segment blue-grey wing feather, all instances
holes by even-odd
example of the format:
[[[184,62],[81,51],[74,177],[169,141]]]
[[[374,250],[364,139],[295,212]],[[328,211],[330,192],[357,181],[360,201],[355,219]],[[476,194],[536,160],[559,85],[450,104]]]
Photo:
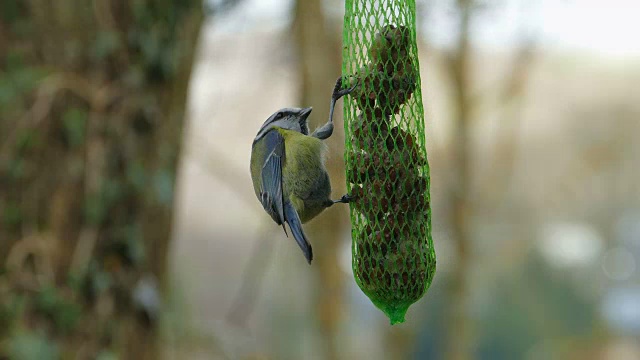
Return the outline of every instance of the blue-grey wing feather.
[[[284,203],[282,183],[282,167],[285,160],[285,148],[284,139],[277,130],[272,130],[267,133],[264,140],[266,144],[266,156],[261,175],[261,195],[260,200],[264,208],[278,225],[284,225],[285,220],[284,209]]]

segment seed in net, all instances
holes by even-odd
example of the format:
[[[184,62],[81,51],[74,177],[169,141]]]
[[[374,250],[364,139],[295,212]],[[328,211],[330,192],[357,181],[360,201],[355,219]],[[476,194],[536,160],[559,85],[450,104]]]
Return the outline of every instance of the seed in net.
[[[388,200],[382,200],[382,205],[375,196],[371,196],[368,188],[364,188],[354,187],[354,189],[359,189],[363,190],[363,195],[351,201],[352,208],[356,210],[365,217],[368,221],[373,222],[379,222],[384,220],[385,212],[389,211],[391,204]]]
[[[388,24],[383,27],[374,37],[368,51],[369,56],[372,63],[377,64],[381,63],[384,64],[389,61],[391,55],[392,41],[392,35],[391,31],[396,28],[393,24]]]
[[[365,150],[367,150],[375,147],[376,142],[387,136],[388,130],[391,126],[389,117],[384,115],[380,108],[376,107],[377,108],[367,108],[359,115],[354,125],[353,135],[352,139],[355,147]]]
[[[407,56],[410,37],[410,33],[405,26],[401,26],[397,27],[393,24],[389,24],[384,26],[375,36],[369,48],[369,55],[372,62],[376,64],[386,64],[391,62],[393,56],[397,56],[400,54],[404,54],[401,56]]]
[[[420,176],[414,171],[410,171],[406,173],[409,175],[399,179],[394,183],[394,188],[397,198],[414,197],[422,197],[428,185],[426,178]]]
[[[387,178],[387,174],[391,172],[394,167],[401,166],[395,162],[390,153],[389,153],[382,147],[377,147],[372,154],[364,152],[352,153],[353,158],[357,161],[352,167],[353,172],[364,173],[368,175],[367,179],[382,178]]]
[[[406,72],[404,67],[396,72],[383,78],[382,83],[382,91],[378,93],[378,104],[383,110],[386,115],[397,114],[401,108],[410,98],[415,89],[415,76]],[[411,68],[412,64],[407,66]]]
[[[374,108],[365,110],[364,114],[367,121],[369,123],[373,133],[379,137],[385,137],[391,125],[391,120],[388,114],[386,116],[380,107],[376,107]]]
[[[395,193],[394,188],[391,182],[386,179],[375,179],[371,184],[370,190],[372,195],[376,197],[386,198],[388,199],[394,197]]]
[[[369,160],[369,155],[365,153],[360,152],[352,151],[350,156],[354,159],[352,169],[348,173],[348,181],[354,184],[361,184],[374,176],[374,170]],[[358,187],[354,187],[354,190],[352,190],[352,196],[356,196],[353,192],[361,192],[362,189]]]
[[[384,154],[377,156],[373,156],[369,153],[352,151],[351,155],[354,160],[352,168],[348,175],[348,178],[351,183],[357,184],[361,184],[367,181],[372,181],[376,178],[384,177],[392,167],[391,158],[388,154]]]
[[[375,64],[371,63],[361,67],[355,75],[359,84],[353,91],[350,96],[355,99],[359,109],[364,112],[367,109],[372,109],[375,107],[376,89],[379,86],[381,73],[377,69]]]
[[[387,221],[383,228],[388,231],[391,235],[393,239],[399,239],[402,233],[402,228],[404,224],[404,219],[402,214],[398,214],[390,213],[388,217],[387,216]]]
[[[350,194],[352,198],[353,199],[351,200],[356,202],[361,199],[364,199],[365,195],[363,190],[362,187],[358,186],[354,186],[351,190]]]
[[[389,132],[385,142],[386,150],[390,151],[391,162],[394,163],[401,164],[406,167],[411,168],[418,166],[422,166],[426,164],[426,160],[422,155],[413,135],[406,131],[398,127],[393,127]]]
[[[392,211],[397,212],[402,212],[406,214],[417,213],[421,213],[426,212],[429,206],[429,202],[425,198],[422,193],[416,193],[412,191],[410,196],[402,196],[407,194],[401,194],[402,197],[400,198],[392,204]]]

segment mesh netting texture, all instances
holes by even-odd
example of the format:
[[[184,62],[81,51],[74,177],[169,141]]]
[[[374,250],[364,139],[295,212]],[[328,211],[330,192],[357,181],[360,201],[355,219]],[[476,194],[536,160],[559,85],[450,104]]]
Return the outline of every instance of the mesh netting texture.
[[[355,199],[350,206],[352,229],[352,261],[354,276],[358,285],[371,301],[389,317],[391,324],[403,322],[407,309],[424,295],[434,277],[436,261],[431,235],[430,182],[425,140],[424,120],[415,29],[415,2],[411,0],[346,0],[343,42],[343,74],[348,74],[349,87],[357,81],[358,85],[345,102],[345,158],[347,170],[347,189]]]

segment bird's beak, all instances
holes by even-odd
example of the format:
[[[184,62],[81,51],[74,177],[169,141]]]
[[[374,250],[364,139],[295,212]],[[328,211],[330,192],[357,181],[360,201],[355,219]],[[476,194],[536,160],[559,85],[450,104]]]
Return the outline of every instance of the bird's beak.
[[[304,108],[299,111],[300,123],[304,123],[312,111],[312,107],[307,107],[309,108]]]

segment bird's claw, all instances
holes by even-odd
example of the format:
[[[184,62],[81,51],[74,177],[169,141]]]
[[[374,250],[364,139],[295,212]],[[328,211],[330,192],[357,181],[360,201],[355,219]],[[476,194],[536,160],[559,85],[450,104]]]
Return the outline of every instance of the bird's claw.
[[[356,196],[352,196],[348,194],[344,194],[339,200],[332,200],[328,201],[330,202],[328,206],[330,206],[337,203],[349,203],[357,198],[354,197]]]
[[[334,100],[337,100],[344,96],[349,94],[355,90],[355,89],[359,84],[359,78],[356,78],[355,84],[351,87],[346,89],[342,89],[342,81],[343,77],[339,77],[334,88],[333,94],[332,96]],[[350,77],[354,75],[349,75]]]
[[[355,196],[352,196],[348,194],[346,194],[341,197],[341,202],[344,203],[349,203],[353,200],[355,200]]]

